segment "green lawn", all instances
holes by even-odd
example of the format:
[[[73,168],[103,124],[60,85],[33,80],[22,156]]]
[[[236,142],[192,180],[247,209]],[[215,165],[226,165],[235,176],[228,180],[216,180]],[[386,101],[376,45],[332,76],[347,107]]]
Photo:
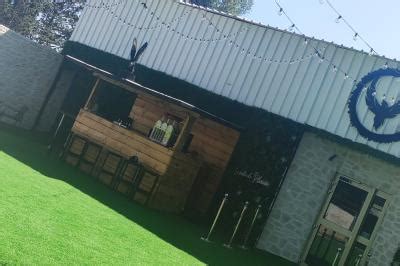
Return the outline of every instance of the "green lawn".
[[[238,249],[228,250],[222,247],[220,243],[204,243],[198,239],[207,229],[190,223],[179,217],[160,213],[129,201],[91,178],[83,175],[55,158],[46,154],[45,146],[22,132],[0,128],[0,265],[29,264],[92,264],[176,265],[292,265],[280,258],[258,251],[245,251]]]

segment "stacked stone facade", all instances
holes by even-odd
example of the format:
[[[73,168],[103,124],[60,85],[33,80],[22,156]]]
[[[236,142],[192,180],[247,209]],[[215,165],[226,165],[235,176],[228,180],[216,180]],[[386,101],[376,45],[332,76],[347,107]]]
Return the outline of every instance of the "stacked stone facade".
[[[390,195],[390,201],[382,222],[377,229],[377,235],[373,243],[371,251],[372,255],[369,261],[369,265],[384,265],[389,266],[400,243],[400,165],[376,157],[359,150],[352,145],[340,144],[330,139],[311,133],[305,133],[290,168],[259,242],[258,247],[295,262],[299,261],[309,238],[314,224],[328,195],[328,188],[336,176],[340,174],[353,178],[367,185]]]

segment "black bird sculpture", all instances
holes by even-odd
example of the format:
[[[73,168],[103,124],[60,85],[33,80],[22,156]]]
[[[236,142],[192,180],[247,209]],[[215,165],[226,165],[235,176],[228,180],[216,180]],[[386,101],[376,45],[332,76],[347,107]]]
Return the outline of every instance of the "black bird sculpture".
[[[376,85],[379,79],[374,79],[369,86],[367,90],[366,99],[366,103],[370,111],[375,114],[373,126],[375,130],[379,129],[383,124],[386,119],[390,119],[396,117],[400,112],[400,102],[397,102],[391,105],[384,99],[380,104],[375,96],[376,94]]]
[[[128,68],[129,71],[128,76],[127,78],[130,79],[135,80],[135,66],[140,57],[144,52],[148,46],[148,42],[145,42],[138,50],[137,47],[137,41],[136,37],[133,41],[133,42],[130,54],[130,62]]]

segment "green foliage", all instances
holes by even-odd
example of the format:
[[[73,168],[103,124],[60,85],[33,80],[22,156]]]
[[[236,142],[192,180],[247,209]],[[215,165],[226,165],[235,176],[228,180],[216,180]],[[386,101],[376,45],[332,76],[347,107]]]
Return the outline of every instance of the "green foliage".
[[[242,15],[250,11],[253,5],[254,0],[189,0],[188,2],[198,5],[218,10],[222,12],[223,12],[235,15]]]
[[[70,0],[58,3],[48,2],[43,5],[41,10],[37,21],[38,25],[35,38],[34,39],[39,43],[54,48],[59,49],[63,46],[64,42],[68,40],[71,35],[75,25],[79,19],[79,15],[83,7],[84,0],[78,0],[76,1]]]
[[[0,265],[170,265],[292,265],[291,263],[275,256],[258,251],[229,250],[224,248],[219,244],[205,243],[199,238],[207,229],[196,226],[179,217],[154,211],[133,202],[48,154],[44,144],[33,138],[31,132],[11,131],[0,127],[0,200],[1,204],[0,211]]]
[[[44,2],[40,0],[36,1],[20,0],[15,2],[15,4],[11,4],[11,2],[6,0],[0,0],[0,23],[16,31],[29,38],[33,39],[38,28],[38,24],[36,19],[43,7]]]
[[[68,40],[78,19],[85,0],[67,0],[61,1],[37,0],[33,1],[27,0],[17,0],[13,3],[3,0],[1,0],[0,7],[0,23],[25,36],[39,43],[59,50],[67,39]]]

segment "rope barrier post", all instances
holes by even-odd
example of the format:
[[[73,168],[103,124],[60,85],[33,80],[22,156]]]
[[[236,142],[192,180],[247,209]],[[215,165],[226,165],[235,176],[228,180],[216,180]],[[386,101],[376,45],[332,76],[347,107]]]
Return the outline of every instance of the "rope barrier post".
[[[249,203],[250,202],[246,201],[241,213],[241,214],[233,232],[233,233],[228,243],[223,245],[224,247],[228,248],[232,248],[232,246],[231,246],[234,239],[238,230],[244,215],[248,207]]]
[[[245,238],[242,245],[240,247],[243,249],[247,249],[247,243],[248,241],[254,226],[260,210],[262,206],[263,205],[258,205],[254,216],[248,231],[246,234]]]
[[[215,217],[212,225],[206,237],[201,237],[201,240],[208,242],[210,242],[209,238],[214,230],[216,224],[219,218],[223,208],[228,198],[228,194],[225,194],[223,199],[221,203],[217,213]]]

